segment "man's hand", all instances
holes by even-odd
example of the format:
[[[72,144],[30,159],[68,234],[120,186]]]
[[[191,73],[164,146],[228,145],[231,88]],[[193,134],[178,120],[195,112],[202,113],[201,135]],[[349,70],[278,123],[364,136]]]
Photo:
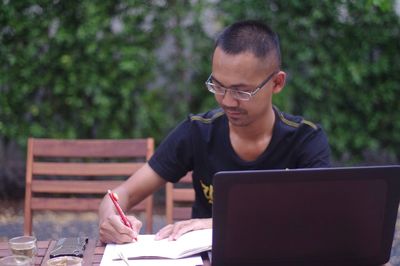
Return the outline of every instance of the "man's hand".
[[[106,243],[118,243],[118,244],[130,242],[135,242],[138,234],[142,226],[142,222],[137,219],[133,216],[127,216],[128,220],[132,223],[133,229],[130,228],[124,225],[119,215],[113,214],[100,222],[99,229],[99,237],[101,242]]]
[[[173,224],[170,224],[161,229],[156,235],[155,239],[158,240],[165,239],[163,238],[168,238],[168,240],[176,240],[182,235],[190,231],[205,229],[212,228],[212,218],[207,218],[209,219],[194,219],[182,221],[177,222]]]

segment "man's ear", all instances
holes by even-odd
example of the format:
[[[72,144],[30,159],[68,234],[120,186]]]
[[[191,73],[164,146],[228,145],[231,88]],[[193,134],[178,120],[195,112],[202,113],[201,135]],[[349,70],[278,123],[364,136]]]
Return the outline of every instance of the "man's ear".
[[[284,71],[280,71],[274,76],[276,77],[272,80],[273,84],[272,92],[275,94],[280,93],[284,87],[285,85],[286,79],[286,75],[287,75]]]

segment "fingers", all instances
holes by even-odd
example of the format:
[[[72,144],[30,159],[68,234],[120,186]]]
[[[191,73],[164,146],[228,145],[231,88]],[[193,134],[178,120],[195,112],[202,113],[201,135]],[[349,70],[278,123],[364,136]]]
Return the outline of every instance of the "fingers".
[[[196,230],[204,229],[213,227],[212,226],[212,219],[190,219],[192,220],[187,220],[174,223],[175,224],[170,224],[164,227],[157,233],[155,238],[156,240],[160,240],[166,238],[168,238],[168,240],[175,240],[177,239],[184,234],[191,231]]]
[[[123,243],[132,242],[136,241],[137,235],[141,227],[141,222],[132,216],[128,218],[131,222],[133,226],[133,230],[122,223],[121,218],[117,215],[111,215],[100,224],[99,233],[99,237],[102,242],[107,243],[119,243],[117,244]]]
[[[178,239],[181,235],[190,231],[192,231],[196,228],[195,224],[196,225],[200,219],[192,219],[194,220],[189,220],[175,223],[172,229],[172,231],[168,238],[168,240],[174,240]]]
[[[109,242],[116,243],[121,243],[132,242],[134,238],[134,231],[130,228],[124,225],[121,221],[120,217],[118,215],[114,215],[109,217],[108,217],[105,222],[101,225],[100,231],[100,235],[101,234],[103,230],[104,232],[101,236],[103,240],[104,237],[104,242],[111,243]]]
[[[168,237],[171,233],[173,228],[173,224],[170,224],[166,226],[159,230],[160,231],[156,234],[155,239],[156,240],[160,240]]]
[[[137,236],[140,231],[140,230],[142,226],[142,222],[134,217],[135,216],[129,216],[127,217],[131,224],[133,228],[133,236],[136,240],[137,238]]]

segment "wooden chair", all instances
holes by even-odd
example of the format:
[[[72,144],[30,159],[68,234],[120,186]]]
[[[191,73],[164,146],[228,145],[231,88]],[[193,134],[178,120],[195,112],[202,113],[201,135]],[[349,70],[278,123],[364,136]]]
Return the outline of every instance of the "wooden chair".
[[[26,181],[24,224],[24,234],[32,235],[32,221],[33,211],[44,210],[73,211],[98,211],[99,204],[108,189],[112,189],[120,184],[129,176],[140,168],[151,156],[154,150],[154,142],[152,138],[142,139],[110,140],[78,140],[44,139],[29,138],[27,150]],[[153,196],[151,195],[134,207],[132,211],[145,211],[146,226],[145,233],[152,233]]]
[[[166,221],[168,225],[176,221],[190,219],[191,217],[192,205],[195,199],[195,192],[192,185],[192,173],[190,172],[185,176],[177,183],[166,183]]]

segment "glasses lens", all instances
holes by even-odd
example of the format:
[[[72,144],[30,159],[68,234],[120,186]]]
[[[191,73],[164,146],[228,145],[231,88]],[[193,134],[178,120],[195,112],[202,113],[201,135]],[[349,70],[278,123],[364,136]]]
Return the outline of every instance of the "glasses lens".
[[[251,95],[248,93],[243,91],[231,90],[231,94],[235,99],[239,100],[246,101],[250,100]]]

